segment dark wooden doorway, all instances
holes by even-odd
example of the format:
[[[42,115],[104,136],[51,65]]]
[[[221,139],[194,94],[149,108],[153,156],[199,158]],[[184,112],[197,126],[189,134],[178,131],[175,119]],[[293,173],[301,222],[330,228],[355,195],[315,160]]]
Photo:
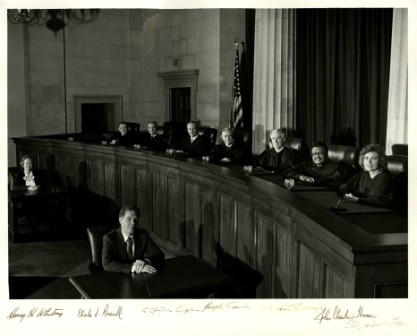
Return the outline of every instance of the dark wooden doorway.
[[[178,122],[185,125],[191,118],[190,100],[191,100],[191,87],[181,87],[179,88],[170,88],[170,121]]]
[[[82,134],[100,134],[108,131],[108,103],[83,103],[81,107],[82,125]]]

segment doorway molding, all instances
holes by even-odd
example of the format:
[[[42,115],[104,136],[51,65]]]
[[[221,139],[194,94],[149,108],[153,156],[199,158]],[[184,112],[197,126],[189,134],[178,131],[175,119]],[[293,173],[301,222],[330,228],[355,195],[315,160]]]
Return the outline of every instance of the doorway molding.
[[[74,95],[74,104],[75,112],[74,116],[75,132],[79,134],[82,130],[82,105],[90,103],[103,103],[108,104],[108,127],[111,129],[117,129],[119,121],[123,120],[123,97],[120,95]]]
[[[157,73],[157,76],[161,78],[161,85],[163,117],[163,121],[171,121],[170,92],[172,88],[191,88],[190,101],[190,116],[191,120],[196,120],[197,114],[197,101],[198,85],[198,81],[199,69],[194,69],[192,70],[173,71],[167,72],[163,72]]]

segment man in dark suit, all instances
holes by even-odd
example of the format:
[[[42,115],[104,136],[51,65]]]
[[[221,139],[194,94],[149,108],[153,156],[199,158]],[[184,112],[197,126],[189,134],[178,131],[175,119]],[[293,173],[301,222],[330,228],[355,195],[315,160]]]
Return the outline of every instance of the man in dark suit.
[[[263,168],[265,170],[269,171],[282,175],[286,169],[290,168],[291,166],[297,159],[296,155],[294,151],[284,146],[285,141],[286,137],[284,132],[280,129],[273,129],[270,134],[270,148],[262,152],[256,160],[253,166],[254,168],[259,167]]]
[[[328,146],[323,142],[319,141],[312,146],[311,155],[312,160],[299,163],[286,170],[285,177],[301,181],[315,185],[319,185],[331,188],[337,188],[347,180],[352,174],[352,168],[345,164],[331,161],[328,157]]]
[[[193,157],[197,157],[208,156],[211,150],[211,143],[207,138],[202,135],[198,135],[198,127],[197,122],[193,121],[189,121],[187,125],[187,131],[189,136],[186,137],[175,146],[175,152]]]
[[[111,139],[110,144],[114,145],[118,145],[128,147],[133,147],[135,141],[133,136],[128,130],[128,128],[127,123],[123,121],[119,123],[118,128],[118,132],[114,133]]]
[[[168,143],[162,136],[157,133],[157,125],[156,121],[149,121],[148,124],[148,133],[145,134],[140,140],[140,144],[135,144],[134,147],[137,148],[149,149],[155,151],[164,151],[169,148],[169,144]]]
[[[244,150],[240,144],[235,141],[234,136],[234,131],[228,128],[224,128],[221,133],[220,136],[222,143],[217,145],[213,148],[210,156],[209,157],[210,162],[230,163],[237,164],[241,164],[245,163],[245,154]]]
[[[137,225],[140,215],[139,209],[133,205],[126,205],[120,210],[119,217],[120,228],[115,229],[111,231],[103,237],[103,243],[102,260],[103,268],[107,271],[125,273],[155,273],[162,264],[164,259],[164,254],[161,250],[152,240],[146,230],[138,228]]]

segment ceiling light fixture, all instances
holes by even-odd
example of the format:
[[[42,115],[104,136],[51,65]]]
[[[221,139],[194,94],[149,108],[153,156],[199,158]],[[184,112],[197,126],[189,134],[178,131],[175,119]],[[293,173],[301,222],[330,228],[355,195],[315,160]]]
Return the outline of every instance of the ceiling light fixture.
[[[7,12],[9,21],[14,24],[20,24],[20,23],[32,25],[41,25],[45,24],[47,28],[55,32],[55,34],[70,23],[77,24],[82,24],[89,23],[97,19],[99,11],[99,9],[8,9]]]

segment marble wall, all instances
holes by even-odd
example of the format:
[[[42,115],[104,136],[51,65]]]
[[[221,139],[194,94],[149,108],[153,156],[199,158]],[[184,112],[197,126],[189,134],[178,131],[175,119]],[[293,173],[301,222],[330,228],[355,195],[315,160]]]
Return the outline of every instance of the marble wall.
[[[75,132],[75,96],[121,96],[123,100],[122,119],[143,124],[152,119],[163,122],[162,89],[161,78],[156,75],[161,72],[199,69],[196,117],[202,125],[221,128],[227,126],[232,103],[234,53],[234,41],[245,41],[245,9],[101,9],[96,22],[79,25],[70,24],[56,34],[42,25],[8,25],[8,76],[8,137],[27,135],[39,135]],[[9,141],[9,166],[14,165],[14,145]]]

